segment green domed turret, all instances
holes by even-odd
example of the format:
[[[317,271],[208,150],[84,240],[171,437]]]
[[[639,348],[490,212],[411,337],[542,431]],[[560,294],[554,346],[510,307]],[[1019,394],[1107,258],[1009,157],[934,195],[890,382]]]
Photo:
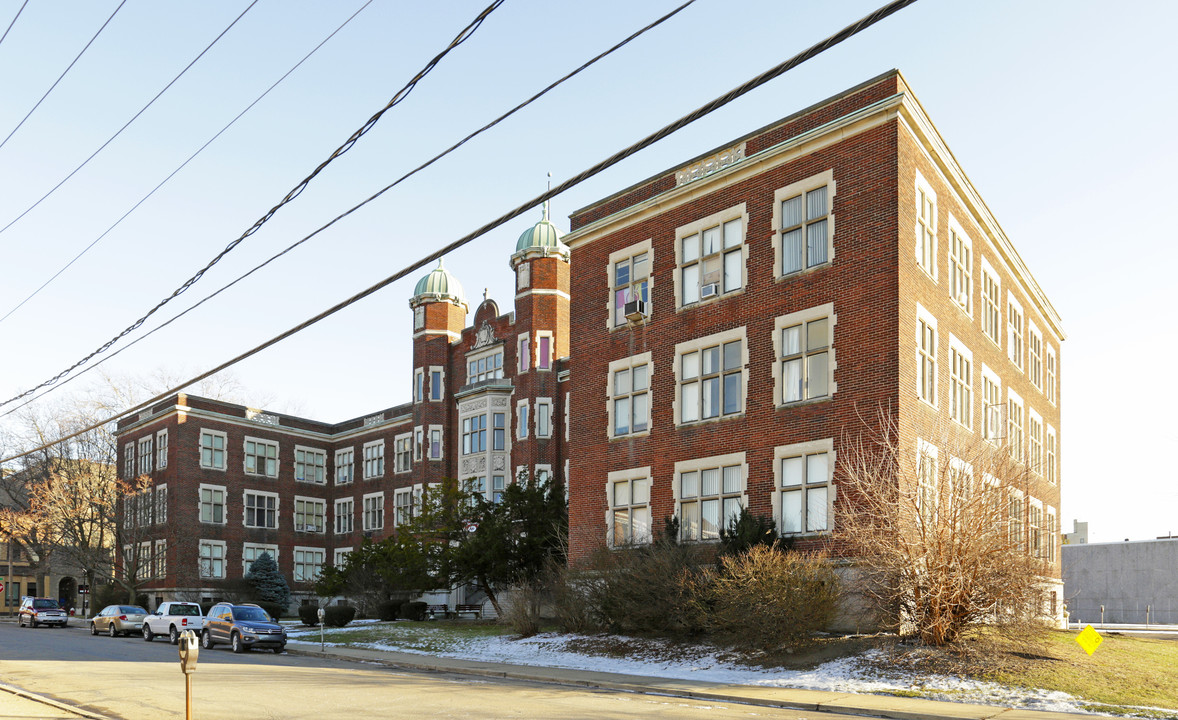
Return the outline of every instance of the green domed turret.
[[[416,285],[411,305],[415,305],[427,301],[446,301],[465,307],[467,306],[462,286],[452,274],[444,268],[442,260],[440,258],[438,266],[421,279]]]

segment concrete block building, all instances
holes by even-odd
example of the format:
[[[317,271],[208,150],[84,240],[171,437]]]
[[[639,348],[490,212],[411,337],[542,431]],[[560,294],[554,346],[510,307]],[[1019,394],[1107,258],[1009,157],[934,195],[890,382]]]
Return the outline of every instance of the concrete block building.
[[[1065,334],[1053,307],[900,74],[893,70],[765,127],[743,135],[571,214],[571,231],[562,237],[546,216],[522,235],[510,260],[516,281],[515,313],[504,315],[486,298],[466,325],[466,302],[455,279],[440,267],[421,280],[414,297],[412,402],[334,426],[180,396],[119,425],[127,473],[152,471],[171,494],[166,526],[169,569],[159,591],[200,587],[211,561],[238,570],[261,545],[277,551],[280,566],[300,583],[314,575],[316,564],[354,548],[361,534],[385,532],[416,487],[448,477],[467,479],[490,496],[519,470],[560,473],[568,482],[572,561],[600,546],[649,542],[665,517],[678,517],[684,541],[715,542],[722,524],[742,506],[775,519],[779,532],[806,545],[827,545],[837,523],[839,440],[881,407],[892,413],[914,461],[953,462],[919,430],[939,421],[1007,448],[1031,467],[1035,483],[1017,503],[1018,521],[1031,528],[1030,550],[1050,560],[1051,582],[1058,585],[1060,346]],[[173,454],[166,471],[150,464],[152,442]],[[260,528],[257,512],[272,509],[277,519]]]

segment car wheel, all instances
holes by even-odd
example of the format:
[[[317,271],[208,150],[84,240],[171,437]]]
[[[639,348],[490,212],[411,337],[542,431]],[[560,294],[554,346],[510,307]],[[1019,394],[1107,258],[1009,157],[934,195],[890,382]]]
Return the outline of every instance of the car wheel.
[[[170,644],[174,645],[178,645],[180,637],[180,633],[175,626],[171,626],[169,632],[169,640]]]
[[[214,647],[214,643],[212,639],[210,631],[207,630],[202,633],[201,638],[201,644],[204,649],[210,650]]]
[[[245,647],[239,634],[235,633],[231,637],[231,645],[233,653],[241,653],[245,651]]]
[[[114,622],[111,622],[108,626],[108,633],[109,637],[114,638],[118,636],[118,631],[116,630]]]
[[[95,636],[99,634],[95,623],[91,622],[90,625],[90,631],[91,635],[95,635]]]
[[[34,618],[32,621],[31,619],[31,628],[35,629],[37,626],[37,622]]]
[[[144,622],[142,630],[143,638],[145,641],[150,642],[154,639],[154,634],[147,622]]]
[[[279,654],[283,654],[285,650],[285,646],[280,646],[273,649],[274,654],[278,655]]]

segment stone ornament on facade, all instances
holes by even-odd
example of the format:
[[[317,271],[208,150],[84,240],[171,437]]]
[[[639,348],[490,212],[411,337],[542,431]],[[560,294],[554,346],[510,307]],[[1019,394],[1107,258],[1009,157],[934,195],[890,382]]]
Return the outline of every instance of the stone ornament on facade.
[[[476,350],[491,344],[496,341],[493,330],[488,322],[484,321],[482,325],[477,332],[475,344],[471,350]]]
[[[375,415],[365,417],[362,422],[364,427],[366,427],[377,424],[381,423],[385,418],[384,413],[380,413]]]
[[[745,156],[745,142],[710,156],[676,172],[676,185],[680,186],[709,175],[743,160]]]
[[[261,424],[276,426],[280,424],[279,419],[276,415],[270,414],[260,410],[252,409],[246,409],[246,418],[251,421]]]

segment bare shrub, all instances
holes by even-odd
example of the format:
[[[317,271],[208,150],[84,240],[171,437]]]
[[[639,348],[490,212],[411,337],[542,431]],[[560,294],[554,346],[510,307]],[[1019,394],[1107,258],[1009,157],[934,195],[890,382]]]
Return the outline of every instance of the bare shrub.
[[[1045,620],[1039,594],[1052,569],[1040,548],[1055,540],[1029,524],[1028,497],[1036,483],[1023,459],[1013,457],[1009,449],[945,427],[922,429],[918,434],[929,441],[913,449],[911,436],[905,445],[893,414],[881,411],[877,424],[866,426],[862,436],[843,439],[839,459],[838,526],[834,536],[857,560],[858,589],[891,628],[936,646],[958,642],[970,629],[987,625],[1012,636],[1029,637]]]
[[[722,557],[720,571],[708,588],[712,599],[710,626],[716,638],[742,648],[766,651],[803,644],[818,630],[825,628],[834,616],[838,595],[837,580],[825,554],[788,552],[778,546],[754,545],[740,555]]]
[[[503,615],[500,616],[500,621],[522,637],[532,637],[540,631],[542,607],[550,600],[551,592],[546,582],[534,581],[514,586],[508,595],[510,602],[506,604]]]

